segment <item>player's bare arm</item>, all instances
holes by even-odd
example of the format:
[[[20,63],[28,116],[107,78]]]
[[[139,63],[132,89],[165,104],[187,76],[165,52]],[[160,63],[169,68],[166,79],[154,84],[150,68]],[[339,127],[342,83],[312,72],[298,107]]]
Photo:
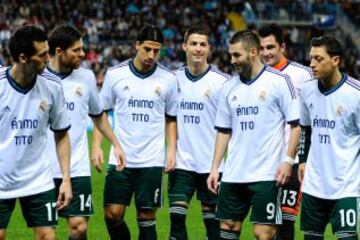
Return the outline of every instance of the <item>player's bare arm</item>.
[[[176,119],[171,118],[167,117],[166,120],[166,125],[167,145],[167,162],[165,168],[165,172],[170,172],[174,170],[175,169],[176,161],[176,148],[177,130],[177,126]]]
[[[70,177],[70,144],[70,140],[69,136],[67,132],[55,132],[54,135],[56,146],[57,155],[59,160],[59,164],[62,172],[63,177],[62,179],[62,183],[59,190],[59,194],[57,200],[57,207],[59,210],[64,208],[68,206],[69,205],[72,198],[72,193]]]
[[[219,177],[219,173],[218,169],[225,154],[229,141],[231,137],[231,133],[229,132],[222,132],[218,131],[216,135],[215,146],[214,154],[212,164],[211,171],[207,180],[208,189],[215,194],[217,194],[217,187]]]
[[[301,130],[300,126],[297,124],[291,124],[291,130],[290,134],[289,143],[286,156],[284,161],[282,161],[276,173],[276,180],[278,185],[281,186],[287,183],[291,175],[292,166],[294,162],[295,157],[300,138]]]
[[[97,117],[93,117],[92,119],[96,128],[97,134],[101,134],[104,135],[113,146],[114,148],[114,153],[118,164],[116,168],[118,171],[122,171],[124,168],[126,164],[126,160],[124,152],[122,148],[113,131],[112,130],[107,117],[107,114],[102,114],[101,116]],[[101,140],[95,143],[94,145],[94,140],[93,143],[93,163],[97,170],[101,172],[101,165],[103,162],[103,156],[101,148]],[[96,162],[97,164],[94,163]]]

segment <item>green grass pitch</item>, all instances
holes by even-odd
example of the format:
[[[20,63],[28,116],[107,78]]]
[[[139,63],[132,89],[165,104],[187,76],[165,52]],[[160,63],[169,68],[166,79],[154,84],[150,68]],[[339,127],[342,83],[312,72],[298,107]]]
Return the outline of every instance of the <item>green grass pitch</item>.
[[[93,199],[95,215],[90,218],[88,233],[88,240],[105,240],[109,239],[107,233],[105,224],[103,218],[102,197],[105,173],[99,174],[93,168],[92,173]],[[201,240],[205,239],[205,232],[201,216],[200,206],[199,202],[194,199],[192,200],[188,213],[187,220],[187,227],[189,238],[189,240]],[[10,223],[8,227],[7,236],[7,240],[22,240],[33,239],[33,233],[31,229],[27,228],[25,222],[22,217],[20,208],[18,202],[16,208],[12,215]],[[158,239],[163,240],[168,239],[169,227],[169,223],[168,202],[166,190],[167,188],[167,175],[164,175],[164,207],[159,210],[157,216],[157,225]],[[132,239],[137,239],[137,225],[135,215],[135,209],[132,204],[126,212],[126,221],[130,229],[132,235]],[[67,239],[67,231],[66,220],[59,218],[59,225],[57,228],[57,239]],[[241,239],[254,239],[252,232],[252,227],[250,222],[246,219],[241,235]],[[302,235],[299,229],[299,225],[297,220],[296,229],[296,239],[303,239]],[[329,226],[328,227],[325,238],[327,240],[337,239],[331,235]],[[109,143],[104,143],[103,147],[106,160],[109,147]]]

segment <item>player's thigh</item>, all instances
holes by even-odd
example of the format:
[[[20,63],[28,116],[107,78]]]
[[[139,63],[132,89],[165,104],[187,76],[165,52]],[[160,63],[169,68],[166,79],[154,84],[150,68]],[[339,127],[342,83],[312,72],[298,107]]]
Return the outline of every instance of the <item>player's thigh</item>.
[[[277,187],[275,181],[264,181],[262,182],[256,182],[247,184],[249,189],[251,193],[251,212],[250,221],[254,223],[260,224],[271,225],[278,225],[282,223],[281,207],[280,204],[281,189]]]
[[[286,185],[282,187],[281,206],[283,220],[291,221],[295,221],[295,217],[298,215],[301,201],[301,198],[300,183],[298,179],[298,173],[297,175],[298,168],[298,164],[294,164],[292,171],[292,175],[289,181]]]
[[[162,187],[162,183],[163,167],[148,167],[146,168],[141,168],[134,170],[134,174],[132,175],[134,186],[134,194],[135,204],[137,209],[153,209],[161,207],[163,199],[162,198],[163,191]]]
[[[219,189],[217,207],[216,214],[216,218],[224,222],[229,220],[233,222],[243,222],[250,209],[250,196],[245,184],[221,182]]]
[[[92,216],[93,214],[92,192],[91,183],[91,178],[87,176],[83,177],[77,177],[71,178],[71,181],[73,197],[68,207],[59,211],[59,216],[67,218],[73,216],[81,216],[85,217]],[[55,185],[58,192],[62,179],[54,179]]]
[[[195,191],[196,180],[195,176],[196,174],[195,172],[178,169],[175,169],[173,172],[169,173],[168,182],[168,189],[169,203],[171,204],[177,202],[184,202],[189,203]]]
[[[120,172],[116,170],[116,165],[109,165],[107,169],[107,173],[105,178],[104,197],[103,203],[105,208],[109,205],[122,205],[129,206],[134,191],[132,179],[133,169],[127,168]]]
[[[51,228],[57,225],[58,221],[58,216],[56,208],[56,193],[55,189],[50,189],[52,190],[47,191],[34,195],[19,198],[23,214],[28,227],[34,227],[32,228],[40,227],[38,228],[47,227]]]
[[[217,201],[217,195],[213,193],[210,191],[209,190],[207,186],[207,179],[209,175],[208,173],[198,173],[196,174],[196,178],[195,185],[196,183],[197,200],[200,200],[203,206],[212,206],[216,205]],[[220,177],[219,180],[220,182]]]
[[[7,228],[10,218],[15,206],[16,200],[17,199],[0,199],[0,230],[3,230],[4,233],[2,234],[5,236],[5,229]],[[0,235],[1,237],[1,233]]]
[[[330,214],[330,223],[331,221],[333,231],[339,239],[346,237],[352,236],[356,236],[358,224],[359,224],[359,198],[353,197],[349,197],[347,198],[337,199]]]
[[[312,235],[310,234],[320,235],[324,233],[326,226],[329,222],[330,211],[333,204],[332,200],[322,199],[302,192],[301,220],[301,229],[305,234]]]

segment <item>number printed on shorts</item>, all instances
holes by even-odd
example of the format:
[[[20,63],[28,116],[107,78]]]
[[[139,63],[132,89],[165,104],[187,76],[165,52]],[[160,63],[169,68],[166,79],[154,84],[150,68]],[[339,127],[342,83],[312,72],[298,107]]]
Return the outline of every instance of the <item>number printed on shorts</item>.
[[[267,204],[266,209],[266,210],[268,214],[267,219],[271,220],[272,219],[275,217],[275,207],[274,203],[271,203],[271,202]]]
[[[87,197],[85,200],[85,196],[84,194],[80,194],[79,196],[80,200],[80,211],[84,211],[86,209],[84,208],[89,208],[89,210],[91,210],[92,204],[92,198],[91,194],[87,195]]]
[[[356,213],[354,209],[350,209],[346,210],[344,209],[339,210],[340,216],[341,227],[347,227],[345,226],[354,227],[356,224]]]
[[[56,202],[49,202],[45,204],[45,205],[47,209],[48,221],[51,222],[55,220],[56,222],[58,219],[58,213],[56,209]]]
[[[298,192],[294,190],[290,190],[286,189],[282,191],[283,196],[282,200],[282,204],[285,205],[285,204],[292,207],[296,205]]]

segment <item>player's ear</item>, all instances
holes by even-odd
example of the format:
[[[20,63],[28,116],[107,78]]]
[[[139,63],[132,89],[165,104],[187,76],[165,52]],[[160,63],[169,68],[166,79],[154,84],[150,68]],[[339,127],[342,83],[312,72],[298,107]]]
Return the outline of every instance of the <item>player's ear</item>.
[[[340,56],[335,56],[331,57],[332,61],[335,66],[340,66]]]
[[[283,42],[280,46],[280,50],[283,52],[285,52],[286,46],[285,42]]]
[[[22,63],[26,63],[26,62],[28,59],[24,53],[20,53],[18,59],[19,62]]]
[[[56,55],[61,55],[63,51],[60,47],[56,47],[55,52]]]
[[[186,51],[186,42],[183,42],[182,45],[182,50],[185,51]]]
[[[141,43],[140,41],[136,41],[135,46],[136,50],[138,51],[140,47]]]

